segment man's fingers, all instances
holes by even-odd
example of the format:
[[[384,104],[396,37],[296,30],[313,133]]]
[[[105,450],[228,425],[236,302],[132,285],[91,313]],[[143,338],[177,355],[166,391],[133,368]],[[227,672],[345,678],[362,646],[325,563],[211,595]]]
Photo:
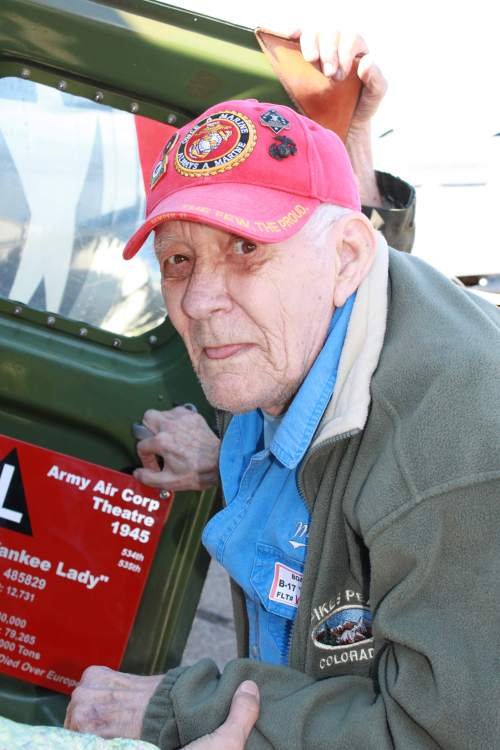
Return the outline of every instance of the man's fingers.
[[[72,708],[72,704],[70,703],[67,708],[66,711],[64,723],[63,725],[64,729],[70,729],[71,722]]]
[[[372,55],[368,54],[361,58],[358,67],[358,75],[370,95],[381,100],[387,91],[388,84],[380,69],[374,62]]]
[[[374,62],[370,55],[367,55],[360,60],[358,68],[358,74],[363,84],[362,93],[355,112],[351,126],[355,130],[356,125],[363,125],[371,120],[378,108],[387,91],[388,84],[380,69]]]
[[[223,726],[231,735],[241,739],[242,747],[248,738],[258,718],[260,705],[260,697],[257,685],[252,681],[244,681],[238,688],[233,697],[229,714]]]
[[[233,696],[229,714],[225,722],[212,733],[201,737],[188,745],[184,746],[183,750],[244,750],[246,742],[258,717],[260,701],[258,686],[253,681],[244,681],[239,687]]]
[[[303,32],[301,28],[294,28],[294,30],[286,30],[282,28],[279,29],[275,28],[272,33],[280,34],[294,40],[299,40]]]
[[[184,488],[185,478],[181,476],[174,475],[170,472],[157,470],[157,471],[147,468],[143,468],[141,469],[136,469],[133,473],[134,478],[141,483],[153,488],[166,489],[174,491],[180,488]]]
[[[136,479],[152,487],[177,491],[206,489],[218,483],[218,461],[220,440],[207,423],[203,416],[184,406],[180,406],[166,412],[160,412],[156,410],[147,410],[142,421],[155,434],[137,442],[136,448],[142,467],[133,472]]]
[[[175,436],[166,431],[161,431],[152,437],[146,438],[138,442],[136,447],[138,454],[141,459],[150,455],[161,455],[165,451],[170,451],[178,449],[178,440],[175,439]]]
[[[155,434],[165,427],[171,425],[173,420],[177,420],[188,415],[192,415],[197,413],[183,405],[179,405],[168,410],[161,411],[154,409],[148,409],[143,416],[143,424]]]
[[[339,31],[327,32],[320,32],[318,36],[318,42],[321,65],[324,75],[329,76],[334,76],[337,72],[339,64],[338,48],[339,38]]]
[[[339,64],[344,77],[348,76],[352,67],[354,59],[364,56],[368,53],[368,48],[366,43],[362,37],[358,34],[345,32],[340,34],[338,45],[338,52]]]
[[[318,32],[310,30],[304,30],[300,37],[301,52],[305,60],[309,62],[314,62],[318,60],[320,56],[318,40]]]
[[[96,703],[102,708],[103,704],[103,698],[99,691],[96,695],[91,689],[78,686],[73,692],[70,703],[67,709],[64,725],[64,728],[76,732],[93,729],[99,715],[97,710]],[[107,695],[103,692],[103,696]]]
[[[178,452],[179,446],[173,435],[171,435],[167,432],[163,431],[152,437],[139,441],[136,446],[137,453],[144,467],[149,470],[160,472],[161,468],[158,461],[158,456],[165,458],[166,454],[170,452],[174,454]]]
[[[181,491],[204,490],[215,486],[218,482],[218,472],[215,470],[203,472],[180,474],[165,470],[159,471],[143,468],[134,470],[133,475],[136,480],[147,486],[160,489],[166,489],[174,492]]]
[[[160,430],[163,419],[166,412],[162,412],[158,410],[153,409],[149,409],[144,413],[143,420],[143,424],[150,430],[156,434]]]
[[[146,441],[140,441],[136,447],[138,455],[145,469],[152,471],[157,473],[161,471],[157,456],[157,452],[151,450],[146,446],[140,444]],[[151,437],[146,440],[151,440]]]
[[[332,31],[326,29],[319,31],[304,29],[299,36],[301,49],[304,59],[313,63],[319,61],[322,70],[325,75],[341,80],[349,75],[355,58],[360,58],[368,53],[368,47],[363,37],[356,33],[336,30]],[[298,33],[296,31],[292,38],[296,38]]]

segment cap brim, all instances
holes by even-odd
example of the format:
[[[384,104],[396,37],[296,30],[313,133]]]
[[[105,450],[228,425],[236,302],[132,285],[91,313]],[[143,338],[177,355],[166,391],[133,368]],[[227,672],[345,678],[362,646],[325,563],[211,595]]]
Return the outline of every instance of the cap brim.
[[[123,258],[130,259],[138,252],[153,229],[164,221],[177,220],[192,221],[220,228],[226,231],[258,242],[271,244],[286,240],[298,232],[307,222],[320,202],[317,198],[307,198],[278,190],[259,186],[225,182],[219,185],[212,184],[191,186],[176,192],[160,201],[142,225],[128,241],[123,252]]]

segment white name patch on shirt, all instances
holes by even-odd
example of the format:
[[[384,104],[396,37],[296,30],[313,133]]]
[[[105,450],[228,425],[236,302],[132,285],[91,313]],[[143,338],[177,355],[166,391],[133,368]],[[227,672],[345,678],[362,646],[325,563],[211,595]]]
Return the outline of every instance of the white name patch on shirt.
[[[278,603],[283,604],[297,608],[300,600],[300,596],[303,574],[299,571],[293,569],[276,561],[274,569],[274,576],[269,595],[270,600]]]

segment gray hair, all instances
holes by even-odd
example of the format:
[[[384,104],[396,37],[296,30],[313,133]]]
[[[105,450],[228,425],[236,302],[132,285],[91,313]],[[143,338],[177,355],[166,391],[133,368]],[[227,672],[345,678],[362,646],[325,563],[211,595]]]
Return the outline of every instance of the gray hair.
[[[326,203],[322,203],[314,212],[301,231],[309,237],[317,240],[322,239],[324,234],[330,227],[344,216],[353,212],[353,210],[332,204]]]

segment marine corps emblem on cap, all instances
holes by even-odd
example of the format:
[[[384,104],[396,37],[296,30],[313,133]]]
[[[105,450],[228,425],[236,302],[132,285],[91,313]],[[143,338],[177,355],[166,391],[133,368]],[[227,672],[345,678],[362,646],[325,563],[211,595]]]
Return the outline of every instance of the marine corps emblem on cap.
[[[168,155],[177,141],[179,136],[178,132],[175,132],[167,142],[162,152],[162,158],[154,165],[151,176],[150,185],[150,189],[153,189],[166,172],[168,164]]]
[[[254,148],[256,141],[256,129],[250,118],[236,111],[222,111],[210,115],[194,125],[181,141],[175,160],[175,169],[182,175],[193,177],[200,177],[216,174],[234,168],[248,157]]]
[[[275,138],[278,142],[270,145],[269,152],[272,157],[280,161],[297,153],[297,147],[293,140],[285,136],[276,135]]]

